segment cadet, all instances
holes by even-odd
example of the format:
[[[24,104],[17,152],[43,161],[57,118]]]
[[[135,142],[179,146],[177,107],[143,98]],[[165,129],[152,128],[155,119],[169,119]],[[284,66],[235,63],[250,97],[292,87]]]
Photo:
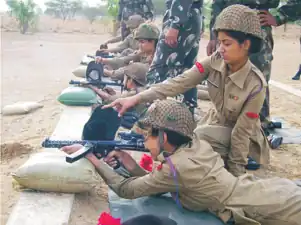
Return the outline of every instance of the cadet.
[[[116,111],[109,109],[110,110],[102,109],[98,105],[93,111],[92,115],[88,121],[85,125],[83,131],[83,140],[110,140],[114,139],[116,132],[120,125],[121,121]],[[105,88],[109,91],[100,90],[93,86],[88,86],[98,94],[103,101],[103,103],[108,103],[113,101],[118,98],[122,97],[126,97],[134,95],[144,90],[146,83],[146,74],[149,68],[147,65],[140,63],[133,63],[125,67],[124,74],[125,72],[124,86],[126,91],[120,94],[116,94],[111,88]],[[135,113],[139,115],[145,111],[146,107],[143,103],[134,108]]]
[[[122,198],[130,199],[170,192],[178,206],[194,211],[208,211],[216,215],[226,224],[247,225],[299,225],[301,220],[301,188],[289,180],[278,178],[256,180],[253,175],[247,174],[236,178],[224,168],[224,164],[219,154],[214,151],[208,142],[201,140],[195,139],[193,133],[195,126],[192,115],[187,107],[182,103],[171,100],[156,101],[150,106],[143,119],[138,121],[136,131],[144,136],[144,145],[150,152],[152,158],[162,163],[150,173],[142,169],[129,154],[123,151],[111,152],[104,161],[98,159],[92,152],[85,156],[95,167],[99,174],[112,190]],[[129,172],[132,177],[126,178],[118,174],[104,162],[111,164],[115,156]],[[61,149],[71,155],[83,146],[74,145]]]
[[[268,12],[263,13],[265,14],[260,14],[260,18],[262,22],[263,20],[264,25],[266,25],[279,26],[284,24],[289,21],[295,21],[299,19],[301,19],[301,1],[299,0],[289,0],[283,5],[277,9],[277,13],[276,17],[274,17]],[[300,63],[299,68],[299,69],[295,76],[291,79],[295,80],[299,80],[301,75],[301,65]],[[300,48],[301,46],[301,35],[300,37]]]
[[[264,41],[261,50],[258,52],[250,55],[250,59],[253,64],[262,72],[268,84],[271,74],[271,63],[273,59],[272,53],[274,44],[272,33],[272,29],[270,25],[261,24],[262,26],[261,28],[263,33]],[[255,11],[259,13],[263,13],[267,11],[272,8],[276,8],[279,4],[280,0],[250,0],[246,1],[236,0],[218,0],[214,1],[213,0],[210,26],[211,31],[214,24],[216,18],[223,9],[230,5],[235,4],[242,4],[251,8]],[[269,118],[270,114],[269,89],[267,85],[266,91],[266,95],[260,115],[263,127],[267,127],[271,122]],[[217,41],[212,32],[210,34],[210,41],[207,47],[207,54],[210,55],[215,51],[216,47]]]
[[[118,13],[117,20],[121,26],[121,35],[123,39],[127,36],[130,32],[126,27],[125,21],[127,21],[129,17],[136,14],[140,15],[146,20],[153,20],[154,14],[154,7],[152,1],[153,0],[119,0],[119,9]]]
[[[138,42],[134,38],[134,30],[139,27],[140,24],[144,23],[144,19],[139,15],[134,15],[129,17],[128,21],[125,22],[128,29],[129,28],[131,32],[116,48],[102,49],[101,49],[97,51],[108,53],[121,53],[122,55],[127,55],[134,52],[134,50],[138,50],[139,46]],[[105,45],[109,44],[107,43],[112,43],[110,39],[109,41],[104,44]],[[125,50],[128,53],[126,54],[125,54]],[[128,50],[130,49],[131,51]]]
[[[157,83],[161,82],[170,77],[174,77],[184,72],[184,70],[192,67],[196,59],[198,53],[201,29],[201,9],[203,5],[203,0],[166,0],[167,9],[164,16],[162,32],[160,36],[154,59],[153,60],[148,73],[147,78],[149,84]],[[186,102],[197,102],[197,91],[195,87],[193,89],[185,93],[183,101]]]
[[[131,61],[136,62],[140,62],[144,63],[148,65],[150,64],[154,55],[156,48],[160,31],[159,31],[158,27],[151,23],[142,23],[136,30],[134,34],[134,38],[138,41],[139,45],[139,49],[133,53],[126,56],[120,57],[116,57],[111,59],[98,57],[96,58],[96,62],[105,64],[109,66],[112,70],[105,69],[103,74],[115,80],[123,80],[124,72],[124,66],[128,65]]]
[[[209,96],[214,105],[208,112],[206,116],[202,118],[201,125],[196,131],[200,139],[205,139],[213,146],[214,150],[220,153],[224,159],[230,172],[237,176],[245,173],[245,168],[248,156],[260,164],[265,164],[269,163],[269,145],[260,125],[259,114],[265,95],[265,90],[267,85],[262,73],[252,64],[248,58],[249,53],[259,51],[262,40],[262,34],[259,19],[256,13],[248,7],[241,5],[233,5],[223,10],[223,11],[218,17],[214,27],[214,31],[218,37],[220,44],[219,50],[209,57],[202,60],[189,70],[178,76],[172,79],[168,79],[161,84],[152,85],[149,89],[129,98],[118,99],[106,107],[119,106],[121,115],[130,107],[140,102],[150,102],[156,99],[162,99],[183,93],[196,86],[203,81],[207,79]]]

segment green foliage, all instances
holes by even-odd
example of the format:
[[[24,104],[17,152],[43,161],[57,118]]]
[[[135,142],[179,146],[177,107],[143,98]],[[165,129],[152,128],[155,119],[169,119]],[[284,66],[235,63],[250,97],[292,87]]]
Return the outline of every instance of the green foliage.
[[[119,0],[107,0],[107,3],[108,13],[111,17],[116,18],[117,18],[119,9],[119,3],[118,5]]]
[[[24,1],[20,0],[6,0],[6,3],[9,8],[10,12],[9,10],[10,15],[16,18],[19,24],[19,28],[21,33],[24,34],[26,33],[30,25],[31,26],[37,20],[38,14],[36,10],[38,9],[37,5],[31,0]]]
[[[157,15],[161,15],[163,16],[166,10],[166,5],[164,0],[153,0],[154,10],[154,14]]]

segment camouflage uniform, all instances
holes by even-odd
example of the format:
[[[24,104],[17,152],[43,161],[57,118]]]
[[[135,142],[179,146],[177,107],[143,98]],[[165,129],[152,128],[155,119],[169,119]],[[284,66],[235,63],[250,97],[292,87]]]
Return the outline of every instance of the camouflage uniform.
[[[301,19],[301,1],[299,0],[288,0],[286,4],[277,9],[278,13],[276,17],[277,25],[279,26],[289,21],[293,21]],[[299,66],[299,69],[296,74],[292,79],[295,80],[299,80],[301,75],[301,63]],[[300,37],[300,48],[301,46],[301,35]]]
[[[130,16],[136,14],[141,15],[144,19],[149,20],[153,20],[154,14],[154,7],[152,1],[153,0],[119,0],[119,10],[117,20],[122,23],[121,24],[121,34],[123,39],[128,35],[129,31],[126,27],[125,21],[127,21]]]
[[[225,169],[221,158],[206,141],[195,139],[193,133],[195,126],[191,112],[182,104],[172,100],[162,100],[154,103],[150,106],[144,118],[139,121],[136,131],[146,137],[150,135],[153,128],[158,129],[159,133],[160,153],[156,159],[162,164],[149,173],[144,170],[136,164],[130,172],[131,176],[126,178],[113,171],[102,159],[93,163],[102,178],[114,192],[122,198],[130,199],[170,192],[177,205],[196,212],[206,211],[214,214],[222,220],[225,224],[248,225],[299,225],[301,220],[301,189],[292,182],[286,179],[276,178],[256,180],[253,175],[247,174],[236,178]],[[165,130],[171,130],[193,140],[180,146],[175,146],[174,152],[164,150],[163,137]],[[170,212],[166,209],[166,217]]]
[[[158,83],[163,81],[169,77],[174,77],[182,73],[184,70],[192,67],[196,59],[198,53],[201,28],[201,9],[203,5],[203,0],[166,0],[167,9],[163,19],[163,26],[157,47],[156,53],[147,76],[148,78],[149,84]],[[177,47],[171,47],[165,43],[165,34],[170,27],[179,30]],[[197,100],[197,91],[194,87],[193,89],[184,94],[184,101]]]
[[[134,52],[134,50],[138,50],[139,46],[138,42],[134,37],[134,30],[139,27],[139,25],[143,23],[144,21],[144,19],[139,15],[134,15],[129,17],[128,21],[125,22],[127,27],[131,30],[131,32],[117,47],[106,50],[112,53],[120,53],[124,56],[129,55],[129,54]]]
[[[265,77],[267,82],[269,82],[271,74],[271,63],[273,59],[273,55],[272,54],[274,43],[272,34],[272,30],[271,26],[263,26],[262,29],[264,37],[264,42],[260,52],[250,55],[250,60],[255,66],[261,70]],[[273,8],[277,8],[279,4],[280,0],[214,0],[212,6],[212,12],[210,26],[210,30],[212,31],[216,18],[222,10],[231,5],[236,4],[241,4],[249,7],[256,10],[267,10]],[[261,120],[269,119],[270,114],[269,101],[269,87],[266,90],[266,96],[261,113]],[[214,37],[213,33],[211,32],[210,38],[213,39]]]
[[[110,66],[113,70],[113,75],[109,77],[113,79],[119,80],[123,80],[124,72],[124,67],[133,61],[134,62],[140,62],[144,63],[148,65],[151,63],[152,57],[153,56],[149,56],[142,53],[138,50],[138,51],[123,57],[117,57],[110,59],[106,59],[107,63],[106,64]],[[159,36],[160,31],[159,30],[154,24],[150,23],[145,23],[143,24],[142,24],[135,30],[134,37],[136,40],[141,39],[150,39],[157,40]]]

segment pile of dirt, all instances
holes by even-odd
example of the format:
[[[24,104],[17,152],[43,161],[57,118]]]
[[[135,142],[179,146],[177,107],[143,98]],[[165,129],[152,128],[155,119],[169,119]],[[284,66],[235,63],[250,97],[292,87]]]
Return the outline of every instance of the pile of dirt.
[[[9,143],[5,143],[1,144],[1,159],[5,161],[7,161],[15,158],[16,157],[32,152],[34,148],[30,145],[26,144],[22,144],[17,142],[7,142]]]

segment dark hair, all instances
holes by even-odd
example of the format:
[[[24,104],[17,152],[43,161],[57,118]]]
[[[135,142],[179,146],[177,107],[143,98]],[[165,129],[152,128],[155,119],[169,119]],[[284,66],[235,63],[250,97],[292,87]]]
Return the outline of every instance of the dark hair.
[[[248,34],[238,31],[222,30],[218,30],[215,34],[217,37],[217,32],[224,32],[229,36],[237,41],[238,41],[239,44],[241,44],[245,41],[248,40],[252,43],[251,44],[249,51],[249,54],[256,53],[260,51],[263,43],[263,40],[250,34]]]
[[[177,225],[177,223],[173,220],[166,217],[161,217],[153,215],[141,215],[128,220],[122,223],[122,225]]]
[[[167,136],[167,141],[172,145],[178,147],[184,144],[186,144],[190,142],[191,140],[192,139],[188,137],[174,131],[169,130],[167,129],[163,129]],[[159,129],[153,128],[152,131],[151,135],[155,137],[157,137],[159,134]]]

